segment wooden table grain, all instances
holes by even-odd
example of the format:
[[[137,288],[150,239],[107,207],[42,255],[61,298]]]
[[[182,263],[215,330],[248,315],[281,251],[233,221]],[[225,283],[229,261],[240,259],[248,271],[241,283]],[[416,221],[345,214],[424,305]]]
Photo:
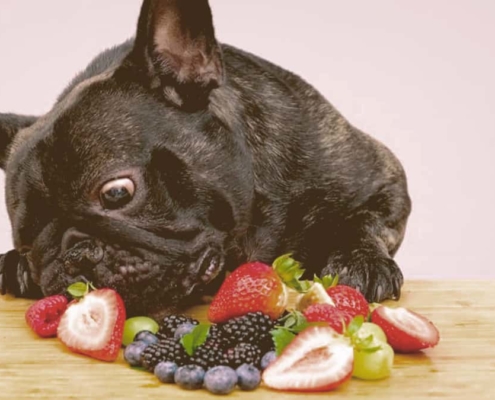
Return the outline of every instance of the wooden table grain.
[[[274,392],[263,387],[253,392],[235,391],[228,396],[238,399],[279,399],[314,398],[423,399],[435,398],[470,399],[495,399],[495,281],[410,281],[405,284],[400,304],[415,310],[431,319],[439,329],[442,339],[437,347],[416,355],[396,355],[393,374],[390,378],[372,383],[353,379],[334,391],[312,395]],[[0,399],[7,399],[181,399],[216,398],[204,390],[186,391],[172,385],[161,384],[152,374],[127,367],[121,356],[115,363],[100,362],[68,352],[57,339],[39,339],[25,325],[24,314],[31,301],[0,296]],[[189,310],[192,314],[201,320],[205,320],[206,305]]]

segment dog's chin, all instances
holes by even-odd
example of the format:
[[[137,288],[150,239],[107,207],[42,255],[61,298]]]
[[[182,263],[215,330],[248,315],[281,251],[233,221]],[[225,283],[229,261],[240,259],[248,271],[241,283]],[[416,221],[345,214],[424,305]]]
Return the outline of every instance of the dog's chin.
[[[92,242],[69,250],[63,257],[52,262],[48,267],[43,269],[40,284],[45,296],[55,294],[64,293],[71,284],[77,282],[90,282],[97,288],[111,288],[117,291],[123,299],[126,306],[126,313],[128,317],[140,315],[145,315],[159,318],[176,312],[195,303],[201,303],[201,294],[215,279],[224,270],[224,259],[222,254],[212,248],[208,248],[200,253],[199,257],[187,262],[182,262],[162,264],[157,257],[146,257],[145,253],[126,250],[113,246],[99,244]]]

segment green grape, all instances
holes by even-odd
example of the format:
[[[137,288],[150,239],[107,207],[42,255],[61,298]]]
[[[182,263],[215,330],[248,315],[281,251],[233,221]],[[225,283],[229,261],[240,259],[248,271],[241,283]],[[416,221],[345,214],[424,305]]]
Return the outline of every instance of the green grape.
[[[149,331],[155,334],[158,332],[159,326],[157,322],[151,318],[142,316],[132,317],[126,320],[124,325],[123,338],[122,344],[125,346],[133,342],[135,336],[138,333],[145,330]]]
[[[388,343],[387,338],[382,328],[377,325],[373,323],[368,322],[364,322],[361,327],[357,333],[357,337],[361,339],[364,339],[370,335],[373,335],[373,339],[378,342]]]
[[[373,352],[369,352],[362,350],[354,349],[354,366],[353,375],[354,377],[366,380],[376,380],[385,378],[390,376],[394,359],[394,352],[390,345],[384,342],[374,341],[372,346],[380,346],[381,348]]]

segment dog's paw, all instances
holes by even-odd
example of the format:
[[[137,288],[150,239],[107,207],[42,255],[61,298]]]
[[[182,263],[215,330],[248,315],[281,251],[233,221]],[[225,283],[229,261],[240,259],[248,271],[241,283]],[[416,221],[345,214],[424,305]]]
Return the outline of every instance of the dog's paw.
[[[396,300],[400,298],[403,281],[403,277],[402,273],[394,260],[371,251],[367,250],[355,250],[348,253],[338,253],[331,256],[326,267],[322,270],[322,275],[338,275],[340,283],[356,288],[364,295],[369,302],[380,302],[388,299],[392,299]]]
[[[31,298],[41,298],[41,291],[38,286],[33,283],[30,274],[29,266],[25,256],[20,255],[17,251],[13,250],[4,255],[0,255],[0,295],[10,294],[16,297]]]

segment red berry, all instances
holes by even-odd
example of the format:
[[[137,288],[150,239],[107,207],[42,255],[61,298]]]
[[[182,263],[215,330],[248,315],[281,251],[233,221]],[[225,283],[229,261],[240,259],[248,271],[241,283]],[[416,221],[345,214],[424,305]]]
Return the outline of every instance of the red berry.
[[[273,319],[277,319],[283,312],[287,303],[287,294],[283,283],[281,279],[273,268],[260,262],[251,262],[243,265],[239,267],[225,279],[217,294],[213,299],[208,311],[208,320],[214,323],[221,323],[233,318],[244,315],[251,312],[262,312]]]
[[[389,343],[395,351],[403,353],[410,353],[420,351],[420,350],[436,346],[440,339],[439,332],[432,322],[425,317],[403,307],[397,308],[392,308],[384,306],[380,306],[375,309],[371,315],[371,321],[382,328],[386,335]]]
[[[31,305],[26,312],[25,317],[27,323],[36,334],[41,337],[52,337],[56,336],[59,323],[61,318],[67,307],[68,301],[66,297],[61,295],[56,295],[54,296],[47,297],[36,302]]]
[[[342,334],[344,329],[344,325],[346,326],[352,321],[352,316],[348,313],[328,304],[320,304],[316,303],[318,304],[313,304],[306,309],[303,314],[308,322],[325,322],[338,333]]]
[[[336,307],[341,310],[346,312],[352,316],[352,318],[359,316],[367,317],[369,313],[369,305],[363,294],[354,288],[344,285],[336,285],[327,289],[327,293],[333,301]]]
[[[71,351],[89,356],[104,361],[113,361],[117,358],[122,342],[124,324],[126,319],[126,314],[123,300],[117,292],[111,289],[99,289],[86,294],[82,299],[71,302],[60,322],[57,333],[59,338]]]
[[[265,369],[262,376],[265,385],[273,389],[303,392],[328,391],[335,388],[350,378],[353,370],[353,349],[349,342],[329,327],[319,326],[313,326],[302,331],[283,351],[278,358]]]

